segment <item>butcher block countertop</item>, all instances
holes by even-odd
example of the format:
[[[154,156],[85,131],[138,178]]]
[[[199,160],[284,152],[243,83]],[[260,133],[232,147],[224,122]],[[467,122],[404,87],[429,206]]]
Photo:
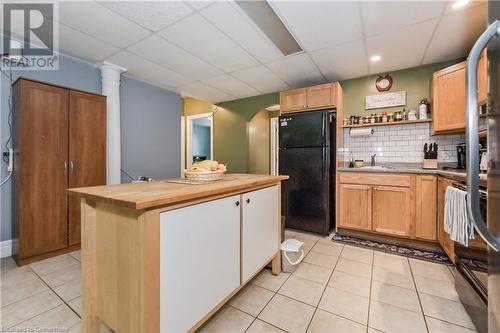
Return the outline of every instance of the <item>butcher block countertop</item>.
[[[246,174],[225,174],[222,180],[202,183],[198,182],[190,183],[182,179],[159,180],[151,182],[131,183],[106,186],[100,186],[68,189],[70,195],[79,196],[86,199],[109,203],[115,205],[140,210],[172,205],[226,194],[235,193],[262,187],[271,186],[289,178],[288,176],[277,176]]]

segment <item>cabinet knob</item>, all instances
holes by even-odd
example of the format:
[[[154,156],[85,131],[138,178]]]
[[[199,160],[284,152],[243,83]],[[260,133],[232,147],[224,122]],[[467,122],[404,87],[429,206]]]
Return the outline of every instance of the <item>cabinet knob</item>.
[[[247,205],[248,204],[249,204],[251,200],[248,198],[246,200]]]
[[[238,207],[240,204],[240,202],[238,201],[236,201],[235,205]]]

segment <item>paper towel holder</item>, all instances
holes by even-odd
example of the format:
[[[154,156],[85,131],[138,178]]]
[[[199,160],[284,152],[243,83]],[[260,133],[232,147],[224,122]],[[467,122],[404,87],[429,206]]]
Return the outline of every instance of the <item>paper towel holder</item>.
[[[349,131],[349,135],[352,136],[366,136],[373,135],[374,133],[374,129],[372,128],[361,128],[363,129],[350,128]]]

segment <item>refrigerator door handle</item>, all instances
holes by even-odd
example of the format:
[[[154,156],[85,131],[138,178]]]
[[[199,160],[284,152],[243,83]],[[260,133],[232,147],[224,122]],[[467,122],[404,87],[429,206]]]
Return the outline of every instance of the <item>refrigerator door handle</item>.
[[[500,248],[500,237],[497,237],[491,233],[481,215],[480,208],[479,185],[479,152],[477,148],[479,144],[478,127],[479,116],[477,90],[477,69],[480,56],[488,41],[496,35],[500,35],[500,25],[498,19],[488,27],[478,39],[472,48],[467,59],[466,78],[466,159],[467,181],[467,208],[469,216],[473,223],[477,231],[487,244],[497,252]]]
[[[322,180],[325,180],[325,167],[326,161],[325,163],[326,155],[326,149],[324,146],[322,150],[321,162],[321,166]]]

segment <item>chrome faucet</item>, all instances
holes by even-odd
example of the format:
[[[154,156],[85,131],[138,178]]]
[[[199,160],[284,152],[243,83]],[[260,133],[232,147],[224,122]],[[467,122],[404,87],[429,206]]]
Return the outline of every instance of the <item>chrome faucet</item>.
[[[375,156],[376,158],[376,154],[373,154],[371,157],[371,166],[374,167],[376,163]]]

